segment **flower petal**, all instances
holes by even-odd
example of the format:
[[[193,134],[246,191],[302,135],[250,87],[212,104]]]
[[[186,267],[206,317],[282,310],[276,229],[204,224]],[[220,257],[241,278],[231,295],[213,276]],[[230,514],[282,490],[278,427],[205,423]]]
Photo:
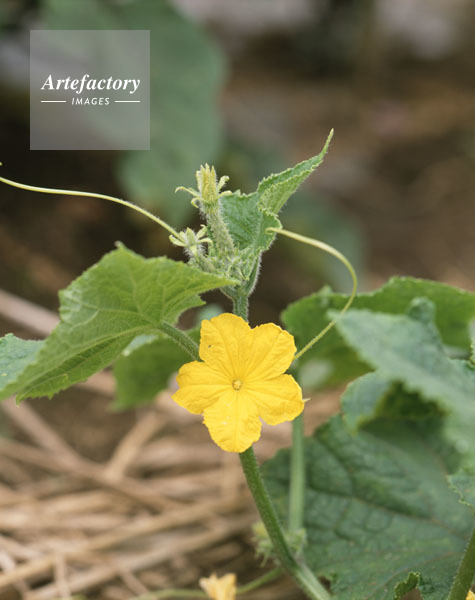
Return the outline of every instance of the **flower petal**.
[[[246,392],[253,398],[260,417],[268,424],[273,425],[292,420],[302,412],[304,405],[302,398],[302,391],[300,387],[292,376],[284,374],[273,379],[260,382],[255,382],[246,387]]]
[[[273,323],[268,323],[254,328],[252,331],[253,338],[251,343],[252,347],[252,356],[249,357],[246,369],[246,380],[253,381],[260,381],[276,377],[286,371],[290,365],[296,352],[296,348],[293,336],[289,333]]]
[[[203,320],[201,324],[200,349],[199,353],[201,359],[211,366],[233,378],[242,376],[242,366],[248,359],[251,350],[252,340],[252,335],[250,327],[241,317],[228,313],[224,313],[209,320]]]
[[[220,373],[211,368],[207,364],[197,361],[193,361],[182,366],[179,371],[177,377],[177,381],[179,388],[172,396],[173,400],[193,414],[201,414],[205,409],[218,400],[223,393],[230,388],[228,380]]]
[[[251,397],[246,393],[229,390],[216,402],[204,410],[204,423],[207,427],[214,442],[224,450],[231,452],[243,452],[259,439],[261,430],[261,423],[259,419],[257,409]]]

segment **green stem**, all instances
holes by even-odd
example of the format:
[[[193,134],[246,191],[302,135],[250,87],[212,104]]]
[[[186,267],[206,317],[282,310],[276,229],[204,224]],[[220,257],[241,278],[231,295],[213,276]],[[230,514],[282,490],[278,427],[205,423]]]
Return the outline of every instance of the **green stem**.
[[[310,570],[306,564],[298,563],[287,542],[283,529],[271,500],[265,487],[252,446],[240,454],[241,463],[245,477],[259,513],[275,552],[282,566],[294,579],[311,600],[330,600],[330,596]],[[248,303],[248,296],[240,293],[233,302],[234,313],[247,321]]]
[[[280,522],[266,489],[258,466],[252,446],[247,450],[239,455],[247,483],[252,494],[261,518],[271,541],[275,552],[280,561],[283,568],[291,575],[308,597],[314,600],[329,600],[330,596],[306,565],[298,563],[289,547]]]
[[[163,321],[158,328],[158,329],[164,333],[169,337],[195,360],[199,360],[199,347],[186,333],[167,323]]]
[[[281,576],[283,572],[281,568],[275,568],[262,576],[244,585],[237,588],[237,595],[245,594],[258,588],[276,579]]]
[[[304,427],[303,415],[301,414],[292,422],[292,439],[289,499],[288,527],[290,532],[295,532],[303,528],[304,510],[305,476]]]
[[[242,318],[246,321],[248,320],[248,296],[243,293],[239,293],[233,301],[234,313]]]
[[[465,550],[464,555],[458,569],[449,595],[447,600],[466,600],[469,591],[475,575],[475,528]]]

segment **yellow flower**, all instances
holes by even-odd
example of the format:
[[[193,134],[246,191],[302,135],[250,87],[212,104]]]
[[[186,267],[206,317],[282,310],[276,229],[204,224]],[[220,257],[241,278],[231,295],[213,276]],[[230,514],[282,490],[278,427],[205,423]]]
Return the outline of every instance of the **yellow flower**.
[[[194,414],[203,414],[206,425],[214,442],[223,449],[230,452],[243,452],[259,439],[261,430],[261,418],[270,425],[276,425],[288,420],[292,420],[303,411],[302,390],[292,376],[283,373],[289,368],[296,351],[293,336],[273,323],[261,325],[252,329],[242,318],[232,314],[226,313],[202,322],[199,355],[203,362],[196,361],[182,365],[177,378],[179,388],[173,397],[176,402]]]
[[[217,577],[216,574],[212,574],[209,578],[201,578],[199,582],[200,585],[207,595],[213,600],[235,600],[236,594],[236,578],[235,574],[227,574],[220,578]]]
[[[471,591],[469,591],[467,596],[466,600],[475,600],[475,594]]]

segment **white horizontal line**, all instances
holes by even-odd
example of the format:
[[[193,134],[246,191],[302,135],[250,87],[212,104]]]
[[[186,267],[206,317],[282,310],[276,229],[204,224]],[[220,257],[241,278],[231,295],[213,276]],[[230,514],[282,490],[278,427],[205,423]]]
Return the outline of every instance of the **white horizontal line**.
[[[43,101],[39,101],[43,103],[48,103],[53,102],[58,103],[56,102],[64,103],[67,101],[65,100],[52,100],[48,101],[46,100],[41,100]]]
[[[134,100],[128,101],[116,101],[118,100],[114,101],[114,102],[121,103],[139,103],[142,101],[132,101]]]

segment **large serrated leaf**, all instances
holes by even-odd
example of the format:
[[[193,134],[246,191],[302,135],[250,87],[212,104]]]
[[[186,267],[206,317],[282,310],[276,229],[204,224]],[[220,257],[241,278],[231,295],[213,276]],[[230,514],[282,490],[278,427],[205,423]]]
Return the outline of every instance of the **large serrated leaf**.
[[[451,438],[463,457],[463,461],[471,464],[475,458],[475,443],[473,433],[475,422],[475,371],[468,362],[449,358],[433,326],[405,315],[391,315],[352,309],[338,321],[337,327],[347,343],[369,364],[389,381],[400,383],[406,392],[418,394],[424,400],[434,403],[446,417],[447,435]]]
[[[354,300],[353,307],[391,314],[404,313],[412,300],[418,297],[425,297],[432,301],[436,308],[436,324],[444,343],[467,352],[470,344],[469,331],[469,323],[475,316],[475,294],[440,283],[421,279],[404,277],[395,277],[375,292],[359,294]],[[298,347],[302,347],[315,335],[327,325],[330,320],[328,309],[341,310],[348,299],[347,295],[334,293],[325,288],[319,292],[289,305],[282,314],[282,320],[287,329],[295,336]],[[345,342],[337,330],[333,329],[303,356],[302,361],[319,359],[326,361],[332,368],[326,383],[332,384],[351,379],[367,371],[368,367]]]
[[[136,336],[149,333],[156,333],[163,322],[173,323],[183,311],[203,304],[198,294],[233,282],[201,271],[183,263],[163,258],[146,259],[122,247],[104,256],[101,261],[85,272],[60,294],[60,323],[24,370],[11,379],[10,384],[3,389],[0,399],[17,392],[19,399],[34,396],[49,396],[86,378],[110,364]]]
[[[421,419],[435,412],[445,415],[445,435],[451,439],[460,456],[461,465],[458,471],[450,477],[451,483],[460,495],[462,501],[475,507],[475,439],[473,432],[475,425],[475,371],[470,363],[448,358],[439,340],[434,339],[434,331],[429,324],[419,322],[406,316],[392,316],[353,310],[337,325],[348,343],[370,363],[377,371],[364,376],[349,385],[342,399],[346,421],[353,430],[381,416],[391,415],[397,418]]]
[[[95,29],[116,30],[127,29],[150,30],[151,57],[150,108],[151,142],[150,151],[126,152],[118,164],[118,175],[128,195],[137,203],[151,207],[157,207],[167,220],[178,227],[182,225],[192,210],[189,201],[175,196],[174,191],[178,185],[193,185],[193,174],[202,162],[214,160],[221,142],[221,126],[217,101],[224,74],[224,57],[203,30],[196,24],[182,16],[168,0],[142,0],[108,3],[97,0],[46,0],[43,9],[45,27],[51,29]],[[114,48],[115,53],[122,50]]]
[[[306,469],[305,524],[308,542],[305,552],[307,561],[316,575],[326,577],[331,583],[332,597],[336,600],[396,600],[418,585],[424,600],[439,600],[446,597],[473,526],[473,517],[469,508],[459,503],[456,495],[449,487],[446,480],[446,446],[439,438],[435,424],[431,422],[428,426],[380,421],[367,430],[354,435],[350,434],[339,417],[335,417],[316,431],[313,437],[306,439]],[[274,499],[283,519],[287,515],[290,459],[289,450],[280,452],[263,466],[263,472],[271,495]]]

